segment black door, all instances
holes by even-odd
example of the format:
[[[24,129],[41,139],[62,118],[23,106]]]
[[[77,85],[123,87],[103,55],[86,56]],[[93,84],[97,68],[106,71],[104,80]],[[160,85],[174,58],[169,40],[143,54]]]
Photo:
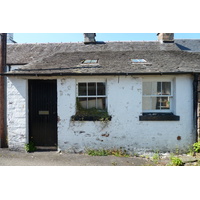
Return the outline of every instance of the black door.
[[[41,146],[45,147],[50,146],[57,146],[57,84],[56,80],[29,80],[29,143],[30,141],[34,142],[35,146]]]

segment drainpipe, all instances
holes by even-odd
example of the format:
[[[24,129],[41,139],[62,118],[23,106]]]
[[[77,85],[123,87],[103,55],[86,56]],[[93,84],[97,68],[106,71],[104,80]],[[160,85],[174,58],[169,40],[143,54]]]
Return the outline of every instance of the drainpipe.
[[[4,91],[5,93],[4,86],[4,75],[3,77],[5,66],[6,68],[6,50],[7,38],[7,34],[5,33],[0,33],[0,146],[1,148],[6,147],[7,147],[5,133],[5,102],[5,98]]]
[[[198,80],[199,74],[194,74],[193,90],[193,93],[194,97],[193,95],[194,102],[193,100],[194,104],[194,118],[195,122],[196,136],[196,141],[198,141],[199,137],[199,122],[198,124],[199,119],[199,115],[198,100],[199,102],[198,97]]]

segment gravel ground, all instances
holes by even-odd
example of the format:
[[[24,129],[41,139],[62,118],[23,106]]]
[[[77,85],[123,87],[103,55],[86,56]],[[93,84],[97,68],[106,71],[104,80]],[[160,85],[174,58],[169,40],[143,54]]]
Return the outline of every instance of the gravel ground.
[[[20,152],[11,151],[7,149],[1,149],[0,147],[0,166],[150,166],[155,165],[155,163],[147,159],[138,157],[127,157],[105,156],[91,156],[83,154],[74,154],[62,153],[64,152],[59,153],[55,151],[40,151],[32,153]]]

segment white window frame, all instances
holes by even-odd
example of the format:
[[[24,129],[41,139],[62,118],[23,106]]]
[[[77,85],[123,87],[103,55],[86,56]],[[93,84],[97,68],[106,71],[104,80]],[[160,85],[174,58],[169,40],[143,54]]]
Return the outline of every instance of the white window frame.
[[[96,105],[95,105],[97,109],[97,98],[105,98],[105,110],[107,110],[107,87],[106,89],[107,84],[105,80],[103,81],[94,81],[90,80],[92,81],[78,81],[77,84],[77,98],[92,98],[96,98]],[[88,95],[88,83],[96,83],[96,95]],[[105,85],[105,95],[97,95],[97,83],[104,83]],[[79,83],[86,83],[86,87],[87,89],[86,91],[87,95],[85,95],[79,96],[79,89],[78,87]],[[87,110],[88,108],[88,99],[87,100]]]
[[[142,112],[145,113],[172,113],[173,111],[173,99],[174,101],[173,89],[174,85],[173,87],[173,81],[168,79],[167,81],[167,79],[159,80],[152,79],[150,80],[143,80],[142,84],[146,82],[157,82],[155,83],[162,82],[160,83],[165,82],[170,82],[171,84],[171,94],[169,95],[158,95],[160,94],[154,95],[143,95],[143,90],[142,93],[142,100],[143,102],[143,98],[148,97],[168,97],[170,102],[170,109],[161,109],[147,110],[143,110],[143,106],[142,108]],[[142,87],[143,89],[143,84]],[[162,92],[162,89],[161,90]]]

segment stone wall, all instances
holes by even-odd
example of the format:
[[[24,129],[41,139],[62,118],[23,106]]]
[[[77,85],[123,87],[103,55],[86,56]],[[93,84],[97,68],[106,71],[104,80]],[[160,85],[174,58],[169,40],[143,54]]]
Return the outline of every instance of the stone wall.
[[[7,84],[7,125],[8,139],[8,143],[9,149],[14,150],[24,150],[25,144],[27,143],[28,139],[28,109],[27,86],[27,80],[26,80],[15,78],[8,79]]]
[[[164,151],[176,150],[176,148],[183,150],[187,150],[188,146],[195,142],[195,127],[193,115],[193,77],[189,75],[167,76],[162,76],[153,77],[147,76],[136,77],[132,76],[78,77],[52,77],[52,79],[57,78],[58,114],[58,149],[71,152],[82,152],[88,148],[95,149],[118,149],[122,148],[132,152],[157,150]],[[8,101],[7,109],[8,131],[8,144],[10,149],[19,150],[24,149],[24,145],[28,142],[28,79],[13,77],[8,78],[8,89],[7,93]],[[138,117],[142,115],[142,81],[147,80],[166,81],[171,80],[173,84],[173,113],[181,118],[179,121],[140,121]],[[89,82],[106,82],[107,94],[107,105],[108,113],[112,116],[112,120],[106,123],[99,121],[95,122],[79,121],[71,121],[71,116],[75,114],[76,110],[76,102],[77,84],[84,81]]]

